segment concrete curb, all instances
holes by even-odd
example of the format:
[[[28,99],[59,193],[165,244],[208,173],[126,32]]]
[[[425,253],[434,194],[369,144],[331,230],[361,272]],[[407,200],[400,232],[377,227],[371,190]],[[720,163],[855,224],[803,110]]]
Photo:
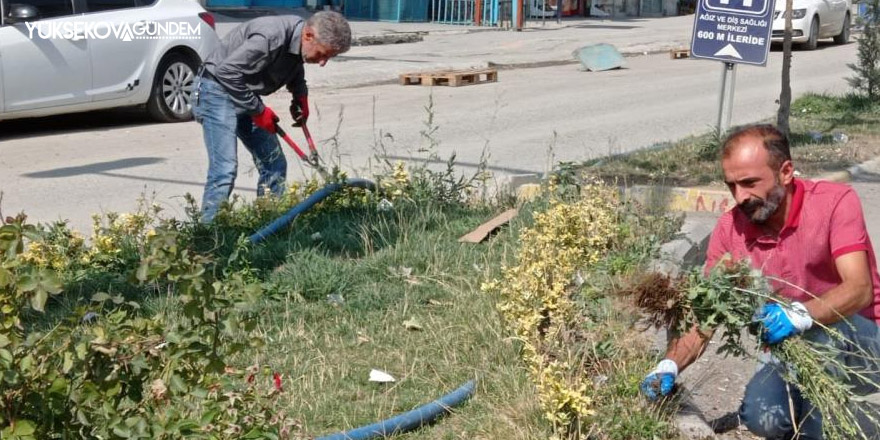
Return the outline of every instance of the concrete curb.
[[[720,214],[736,206],[728,190],[712,187],[679,187],[636,185],[627,189],[627,195],[653,207],[665,207],[668,211],[679,212],[710,212]],[[868,174],[880,174],[880,156],[859,164],[854,165],[845,170],[827,173],[811,178],[817,180],[845,183]]]
[[[837,182],[849,182],[861,176],[868,174],[873,174],[880,173],[880,156],[862,163],[851,166],[847,170],[829,173],[817,177],[816,180],[821,180]]]

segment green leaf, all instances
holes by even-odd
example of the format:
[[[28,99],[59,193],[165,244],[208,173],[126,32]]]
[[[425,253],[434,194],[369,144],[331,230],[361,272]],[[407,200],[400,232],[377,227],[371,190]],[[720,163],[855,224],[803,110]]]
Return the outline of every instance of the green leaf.
[[[60,293],[63,289],[63,285],[61,281],[56,272],[48,268],[40,269],[40,283],[41,287],[49,293],[54,295]]]
[[[193,420],[185,419],[180,421],[178,425],[178,429],[182,435],[198,429],[202,427],[198,423]]]
[[[0,267],[0,288],[5,287],[12,284],[13,280],[13,276],[11,272],[4,268]]]
[[[13,355],[9,350],[5,349],[0,349],[0,365],[4,365],[7,368],[11,368],[13,360]]]
[[[10,339],[4,334],[0,334],[0,348],[3,348],[7,346],[11,343]]]
[[[20,364],[20,369],[24,372],[29,372],[33,366],[33,364],[34,360],[32,356],[28,355],[21,359]]]
[[[48,299],[48,292],[42,288],[38,288],[31,297],[31,306],[34,310],[39,312],[43,312],[45,304]]]
[[[91,299],[92,302],[103,302],[110,299],[111,297],[108,293],[104,292],[98,292],[93,295]]]
[[[252,428],[249,432],[242,437],[240,438],[247,439],[260,439],[264,438],[264,434],[260,429],[256,428]]]
[[[76,416],[77,420],[81,425],[86,426],[91,426],[91,424],[89,420],[84,411],[80,410],[76,410]]]
[[[10,369],[6,369],[2,374],[2,381],[12,385],[16,386],[20,385],[19,380],[20,382],[20,374],[16,370]]]
[[[200,422],[202,425],[206,425],[213,422],[215,418],[219,413],[219,409],[214,409],[206,412],[201,416]]]
[[[17,284],[17,288],[18,292],[28,292],[32,291],[37,288],[39,284],[39,280],[35,277],[33,273],[27,273],[19,277]]]
[[[113,427],[112,432],[116,435],[122,438],[129,438],[131,437],[131,433],[130,429],[124,426],[123,426],[118,425]]]
[[[68,384],[67,380],[61,377],[58,377],[53,381],[48,390],[48,394],[55,394],[62,395],[66,394]]]
[[[31,421],[27,420],[16,420],[14,423],[15,427],[11,434],[14,436],[31,436],[35,431],[35,426]]]
[[[89,352],[88,346],[86,342],[81,342],[75,346],[75,350],[77,359],[81,360],[85,360]]]
[[[170,382],[171,388],[175,392],[181,393],[186,391],[186,387],[185,382],[181,379],[179,375],[172,373]]]
[[[148,277],[149,269],[149,259],[146,259],[138,268],[136,272],[136,277],[138,281],[143,282],[147,281]]]
[[[63,357],[62,374],[67,374],[72,370],[74,363],[73,354],[69,352],[65,352]]]

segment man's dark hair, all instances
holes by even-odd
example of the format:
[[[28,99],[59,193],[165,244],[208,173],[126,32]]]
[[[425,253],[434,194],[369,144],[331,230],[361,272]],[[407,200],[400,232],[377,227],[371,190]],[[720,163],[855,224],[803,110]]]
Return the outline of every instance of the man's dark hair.
[[[774,126],[770,124],[756,124],[736,128],[727,136],[722,146],[722,159],[729,157],[731,151],[735,147],[745,138],[754,137],[761,139],[770,156],[769,165],[774,169],[778,169],[787,160],[791,160],[790,147],[788,139]]]

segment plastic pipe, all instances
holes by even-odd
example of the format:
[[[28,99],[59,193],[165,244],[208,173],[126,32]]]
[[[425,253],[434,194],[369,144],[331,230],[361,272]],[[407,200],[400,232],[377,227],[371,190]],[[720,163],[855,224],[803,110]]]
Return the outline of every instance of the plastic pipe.
[[[432,402],[407,412],[382,421],[348,431],[341,432],[317,438],[316,440],[364,440],[394,435],[410,431],[430,423],[448,412],[450,408],[461,404],[473,395],[475,388],[475,381],[471,380],[450,393]]]
[[[341,189],[346,186],[357,187],[371,190],[375,190],[375,184],[371,181],[365,179],[353,178],[340,183],[329,183],[292,208],[287,212],[250,236],[249,241],[254,244],[262,241],[269,236],[275,233],[294,220],[297,216],[310,209],[315,205],[328,197],[333,193]]]

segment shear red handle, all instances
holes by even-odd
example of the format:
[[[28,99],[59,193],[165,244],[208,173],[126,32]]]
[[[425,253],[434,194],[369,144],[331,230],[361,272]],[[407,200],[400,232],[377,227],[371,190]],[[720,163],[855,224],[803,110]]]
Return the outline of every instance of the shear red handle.
[[[307,126],[304,122],[301,126],[309,147],[310,153],[313,158],[317,159],[318,155],[315,144]]]
[[[322,165],[313,140],[305,125],[302,126],[310,149],[310,155],[307,155],[276,122],[275,126],[277,134],[281,136],[284,140],[296,153],[305,163],[315,169],[325,180],[329,180],[330,175]]]
[[[276,131],[284,140],[296,153],[301,159],[305,161],[310,163],[310,159],[303,151],[290,137],[281,127],[277,122],[275,126]]]

